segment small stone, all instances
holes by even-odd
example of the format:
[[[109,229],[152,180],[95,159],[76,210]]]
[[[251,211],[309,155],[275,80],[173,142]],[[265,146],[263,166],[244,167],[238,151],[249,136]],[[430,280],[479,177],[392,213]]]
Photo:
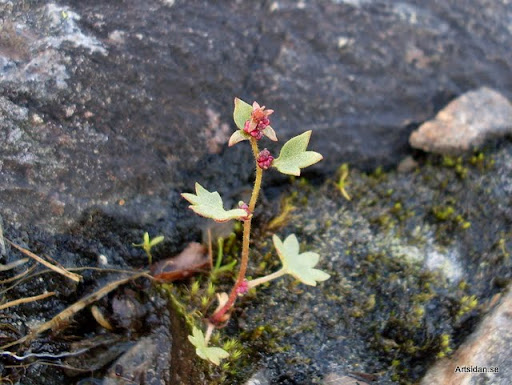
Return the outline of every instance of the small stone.
[[[66,107],[64,111],[65,113],[66,118],[69,118],[73,116],[76,110],[76,105],[72,105],[67,107]]]
[[[44,122],[41,116],[37,114],[32,114],[31,116],[31,120],[34,125],[39,125],[43,123]]]
[[[251,376],[251,378],[244,384],[247,385],[270,385],[270,380],[266,371],[262,369],[263,370],[259,370]]]
[[[109,32],[108,39],[113,43],[120,44],[124,44],[125,42],[125,35],[126,35],[124,31],[116,30],[115,30],[110,33]]]
[[[416,162],[412,156],[407,156],[401,161],[397,167],[397,171],[404,174],[409,173],[413,171],[418,167],[418,163]]]
[[[108,259],[105,255],[101,254],[97,256],[98,263],[100,266],[104,266],[108,265]]]
[[[464,94],[451,102],[431,120],[424,123],[415,131],[411,135],[409,140],[412,147],[431,152],[447,155],[457,155],[461,153],[478,147],[486,140],[492,137],[500,137],[512,133],[512,105],[509,100],[495,90],[484,87]]]

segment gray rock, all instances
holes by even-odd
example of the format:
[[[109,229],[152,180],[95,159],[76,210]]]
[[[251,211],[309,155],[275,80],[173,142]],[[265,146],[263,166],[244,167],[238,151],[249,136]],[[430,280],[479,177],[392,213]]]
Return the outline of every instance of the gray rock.
[[[361,380],[350,376],[342,375],[335,373],[328,373],[323,380],[322,384],[325,385],[370,385],[366,382],[362,381]]]
[[[503,136],[512,133],[512,105],[506,97],[494,90],[485,87],[477,90],[465,93],[450,103],[438,113],[434,119],[424,123],[410,135],[410,142],[413,147],[429,152],[451,155],[456,155],[471,149],[476,149],[483,144],[486,139]]]
[[[112,366],[104,380],[102,385],[117,385],[120,381],[125,381],[151,385],[162,385],[169,384],[171,376],[171,353],[172,341],[167,331],[161,329],[151,336],[140,338],[138,342],[113,363]]]
[[[268,375],[265,370],[261,369],[263,370],[259,370],[251,376],[251,378],[244,384],[247,385],[270,385],[270,380],[268,377]]]
[[[452,357],[442,360],[431,368],[423,379],[421,385],[441,384],[452,385],[507,385],[512,383],[512,357],[510,353],[510,347],[512,343],[512,290],[509,289],[490,314],[486,315],[477,329],[455,353]]]
[[[325,155],[325,160],[312,171],[330,176],[343,161],[363,168],[396,163],[408,153],[407,138],[410,130],[457,94],[486,84],[511,97],[509,7],[506,3],[471,0],[462,8],[456,0],[446,2],[334,1],[297,2],[293,0],[265,2],[141,1],[131,0],[122,3],[67,0],[57,2],[19,0],[0,2],[3,25],[0,37],[0,89],[4,102],[0,132],[10,134],[10,142],[0,141],[2,188],[0,195],[5,220],[23,226],[38,224],[49,230],[66,229],[91,207],[147,226],[160,220],[167,236],[178,244],[196,237],[179,192],[191,190],[196,179],[209,188],[217,188],[219,178],[228,203],[236,203],[253,169],[247,147],[226,151],[225,141],[234,128],[231,118],[233,96],[259,101],[276,111],[272,121],[283,141],[310,128],[315,130],[311,146]],[[27,117],[16,115],[22,109]]]

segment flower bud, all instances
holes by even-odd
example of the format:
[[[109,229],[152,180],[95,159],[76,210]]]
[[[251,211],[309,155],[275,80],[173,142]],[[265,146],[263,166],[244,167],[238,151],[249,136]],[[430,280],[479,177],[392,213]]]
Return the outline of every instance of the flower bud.
[[[257,159],[257,163],[258,165],[261,169],[266,170],[271,167],[274,158],[266,148],[265,149],[261,151],[258,155]]]
[[[238,207],[243,210],[245,210],[247,214],[246,217],[242,218],[241,219],[241,220],[245,220],[249,219],[252,215],[252,214],[250,211],[249,207],[245,202],[241,201],[238,203]]]
[[[245,122],[243,130],[257,140],[261,139],[263,136],[263,130],[270,126],[270,122],[269,115],[273,113],[273,110],[265,110],[265,106],[260,107],[258,103],[254,101],[253,106],[253,110],[251,114],[251,119]]]
[[[248,292],[249,288],[248,282],[249,281],[245,280],[236,288],[236,292],[238,296],[242,296]]]

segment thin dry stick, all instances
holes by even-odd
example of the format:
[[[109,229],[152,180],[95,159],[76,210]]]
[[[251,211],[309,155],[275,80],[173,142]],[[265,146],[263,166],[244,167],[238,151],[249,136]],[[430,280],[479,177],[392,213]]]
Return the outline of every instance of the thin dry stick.
[[[30,267],[21,273],[17,275],[7,279],[3,280],[0,281],[0,284],[4,284],[16,281],[22,278],[26,275],[34,270],[37,265],[35,263],[34,265]]]
[[[42,294],[30,297],[26,297],[11,301],[4,304],[0,305],[0,310],[2,310],[6,309],[10,307],[16,306],[21,304],[33,302],[55,295],[55,292],[48,292]]]
[[[22,258],[24,259],[17,260],[13,262],[6,264],[0,264],[0,272],[5,271],[7,271],[24,264],[30,259],[26,258]]]
[[[208,228],[207,232],[208,238],[208,251],[210,266],[210,270],[213,271],[213,254],[212,239],[211,228]]]
[[[55,330],[61,325],[70,319],[75,314],[89,305],[97,301],[115,289],[119,286],[138,278],[148,274],[143,272],[109,283],[97,291],[90,294],[68,307],[55,316],[50,320],[46,322],[34,330],[32,330],[30,334],[15,341],[0,347],[0,349],[4,350],[9,347],[23,343],[34,338],[38,335],[50,329]]]
[[[2,255],[6,255],[6,251],[4,239],[3,232],[3,223],[1,215],[0,218],[0,254]]]
[[[63,268],[52,264],[46,261],[40,257],[28,250],[11,242],[10,240],[6,239],[9,244],[20,251],[24,254],[34,259],[38,262],[44,265],[50,269],[78,283],[82,278],[81,276],[70,272]]]

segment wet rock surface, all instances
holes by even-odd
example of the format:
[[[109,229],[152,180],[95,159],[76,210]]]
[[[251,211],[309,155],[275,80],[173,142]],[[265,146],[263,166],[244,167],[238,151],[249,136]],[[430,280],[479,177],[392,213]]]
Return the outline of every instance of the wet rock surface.
[[[142,277],[116,287],[94,302],[94,309],[88,306],[53,324],[50,331],[34,334],[26,342],[4,347],[33,332],[46,322],[87,296],[100,291],[119,280],[141,271],[148,260],[140,250],[130,246],[130,231],[125,224],[123,233],[116,233],[120,227],[119,223],[103,221],[97,215],[88,227],[90,234],[83,236],[71,233],[53,236],[34,227],[21,231],[8,224],[4,224],[2,240],[6,239],[5,252],[1,258],[2,268],[26,256],[8,244],[9,240],[28,249],[46,259],[63,265],[81,276],[81,283],[74,283],[61,275],[49,270],[29,259],[13,268],[0,271],[2,302],[17,300],[46,292],[55,292],[48,298],[14,306],[0,310],[1,375],[3,380],[30,385],[34,384],[77,383],[81,385],[121,383],[156,384],[171,383],[185,377],[195,384],[200,373],[192,366],[193,349],[185,342],[188,330],[181,319],[169,309],[168,297],[154,287],[148,278]],[[153,252],[156,258],[171,252],[163,246]],[[93,235],[95,226],[100,223],[101,235]]]
[[[489,88],[482,88],[464,94],[451,102],[436,115],[435,119],[423,123],[410,137],[410,143],[414,147],[425,151],[449,155],[456,155],[469,150],[478,148],[489,138],[504,136],[512,134],[512,105],[509,100],[499,93]]]
[[[148,261],[142,251],[130,245],[141,241],[143,232],[166,235],[166,242],[154,253],[155,261],[175,254],[201,235],[196,220],[179,195],[199,180],[206,188],[218,188],[228,205],[237,202],[248,185],[252,169],[249,151],[242,146],[226,152],[226,143],[234,127],[231,117],[233,96],[255,99],[276,110],[272,123],[282,140],[309,129],[315,130],[311,146],[326,158],[310,175],[332,176],[344,160],[361,170],[394,165],[410,152],[408,134],[458,94],[486,85],[511,98],[509,4],[476,0],[462,6],[457,2],[326,1],[207,2],[203,1],[58,1],[0,1],[0,213],[7,239],[70,268],[144,269]],[[510,143],[464,159],[416,159],[403,167],[401,175],[352,173],[347,187],[354,201],[345,202],[332,183],[306,198],[302,192],[294,221],[279,234],[294,231],[324,258],[323,265],[334,277],[311,291],[284,279],[241,306],[225,333],[241,339],[248,354],[227,373],[241,383],[262,366],[270,369],[254,380],[283,384],[320,383],[329,373],[352,378],[377,378],[383,384],[420,379],[432,359],[456,348],[472,330],[486,300],[510,283],[511,161]],[[138,280],[112,292],[96,305],[115,329],[107,333],[85,308],[64,329],[41,335],[30,344],[16,348],[16,354],[39,354],[58,366],[1,356],[2,378],[27,385],[60,383],[101,384],[106,376],[121,381],[200,383],[209,383],[187,340],[182,317],[167,308],[167,294],[153,291],[147,280]],[[0,344],[14,341],[79,299],[106,284],[113,276],[92,270],[79,272],[85,279],[77,285],[36,265],[21,283],[11,288],[13,275],[25,274],[26,265],[0,272],[5,302],[53,290],[57,295],[0,312]],[[0,262],[7,265],[24,257],[7,245]],[[283,180],[270,175],[266,182],[277,186]],[[142,377],[137,365],[144,367],[152,359],[152,365]],[[266,269],[274,267],[275,257],[265,260]],[[76,353],[87,348],[87,359]]]
[[[296,2],[291,0],[244,3],[233,1],[218,3],[199,1],[126,1],[122,3],[65,0],[58,2],[26,0],[1,2],[2,24],[0,39],[2,110],[1,170],[3,179],[1,194],[3,215],[22,225],[36,222],[51,230],[69,226],[86,209],[94,206],[113,215],[151,224],[158,220],[168,223],[169,239],[176,239],[176,246],[191,239],[180,227],[185,206],[177,193],[192,188],[194,181],[202,180],[208,189],[219,185],[213,182],[221,177],[224,192],[236,203],[252,172],[248,152],[237,149],[227,152],[225,142],[234,128],[231,118],[233,96],[257,100],[276,110],[272,122],[284,140],[307,129],[315,130],[312,146],[327,155],[323,164],[312,171],[331,176],[341,162],[348,161],[362,168],[396,164],[408,151],[407,134],[455,96],[479,86],[491,86],[511,98],[509,7],[508,3],[473,0],[463,6],[456,1],[441,2],[335,1]]]

